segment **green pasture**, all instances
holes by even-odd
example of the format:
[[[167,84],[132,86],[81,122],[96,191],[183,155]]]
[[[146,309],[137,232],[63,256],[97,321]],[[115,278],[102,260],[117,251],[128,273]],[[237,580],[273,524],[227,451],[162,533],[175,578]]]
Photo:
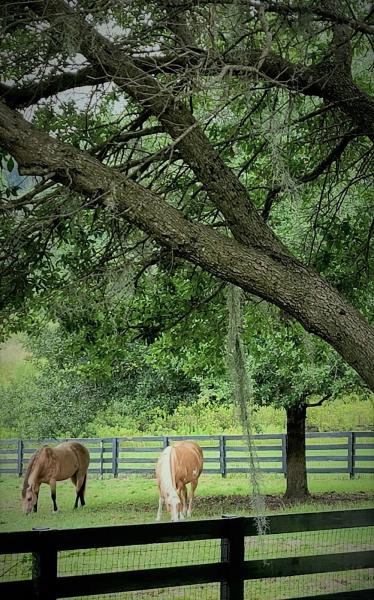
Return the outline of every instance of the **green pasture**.
[[[12,475],[3,475],[0,480],[0,531],[25,530],[35,527],[83,527],[87,526],[153,522],[156,514],[158,502],[158,494],[155,478],[138,476],[120,477],[105,476],[101,479],[94,475],[90,476],[87,483],[86,498],[87,504],[84,508],[74,511],[75,490],[70,480],[57,483],[57,501],[59,508],[58,513],[53,513],[49,486],[43,484],[40,491],[38,513],[25,517],[21,511],[21,497],[22,479]],[[374,477],[370,475],[361,475],[351,480],[347,475],[314,474],[309,476],[309,488],[313,498],[306,504],[298,504],[292,507],[284,505],[284,510],[306,512],[310,510],[367,507],[373,505],[374,491]],[[250,485],[247,475],[229,475],[225,478],[215,475],[203,475],[200,479],[196,494],[193,518],[218,517],[227,512],[231,514],[250,514]],[[270,510],[276,499],[277,508],[283,505],[281,497],[285,490],[285,477],[280,474],[263,474],[260,478],[262,493],[268,497]],[[321,494],[338,494],[338,504],[320,504]],[[334,496],[329,499],[334,502]]]
[[[158,499],[155,479],[133,476],[126,478],[98,477],[91,475],[87,485],[87,504],[83,509],[73,510],[75,491],[70,481],[59,482],[57,488],[58,512],[53,514],[48,485],[41,486],[38,513],[26,517],[21,513],[20,496],[22,480],[8,474],[0,479],[1,531],[30,530],[35,527],[68,528],[136,523],[153,523],[156,514]],[[110,572],[166,566],[177,566],[218,561],[220,556],[220,545],[217,539],[143,546],[93,549],[59,552],[59,575],[65,575]],[[313,475],[309,477],[310,490],[313,496],[309,502],[290,506],[282,505],[281,495],[286,487],[283,475],[262,475],[262,489],[268,500],[268,512],[297,512],[373,507],[374,478],[370,476],[361,476],[351,480],[347,476]],[[246,559],[265,559],[374,549],[374,528],[356,528],[352,529],[248,537],[246,541]],[[374,583],[369,569],[336,573],[252,581],[246,583],[247,596],[256,599],[279,599],[298,595],[370,587]],[[219,476],[203,475],[199,481],[193,519],[218,517],[224,514],[250,514],[249,483],[246,476],[231,475],[224,479]],[[156,598],[167,600],[182,598],[212,600],[218,597],[218,584],[186,588],[114,595],[110,597],[126,600],[138,598]],[[1,557],[1,580],[30,578],[31,570],[31,555],[25,554]]]

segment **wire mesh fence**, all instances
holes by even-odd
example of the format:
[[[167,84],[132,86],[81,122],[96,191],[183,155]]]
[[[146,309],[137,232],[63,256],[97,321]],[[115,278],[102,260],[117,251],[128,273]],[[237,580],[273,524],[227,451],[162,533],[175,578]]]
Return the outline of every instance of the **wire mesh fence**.
[[[82,575],[99,573],[146,569],[158,567],[174,567],[186,565],[203,564],[220,560],[220,540],[209,540],[189,541],[123,547],[90,549],[59,552],[58,565],[58,576],[67,575]]]
[[[347,592],[356,590],[371,589],[373,585],[373,570],[367,569],[362,570],[346,571],[337,571],[333,573],[318,574],[318,576],[308,574],[304,575],[288,577],[270,578],[266,580],[253,580],[245,583],[245,600],[284,600],[296,598],[314,598],[317,600],[319,595],[330,593]]]
[[[203,541],[184,542],[115,548],[103,548],[84,551],[62,552],[59,557],[59,574],[84,574],[187,565],[199,564],[220,561],[220,540],[201,540]],[[288,559],[313,556],[322,564],[325,556],[342,553],[374,550],[374,527],[359,527],[352,528],[264,535],[245,537],[245,561],[263,560],[265,570],[271,559],[284,558]],[[374,562],[373,568],[344,570],[324,573],[260,578],[249,580],[245,583],[245,600],[269,600],[308,596],[370,588],[374,583]],[[165,599],[179,598],[209,600],[219,598],[219,584],[206,584],[202,586],[188,586],[123,593],[101,596],[91,596],[92,600],[102,598],[124,599],[156,598]]]
[[[103,548],[59,552],[58,565],[58,576],[99,574],[148,569],[186,566],[207,564],[220,561],[220,540],[216,539],[176,542],[142,545],[135,545],[127,547]],[[158,598],[164,600],[178,599],[193,600],[210,600],[214,598],[219,598],[219,583],[210,584],[163,588],[139,591],[123,592],[106,595],[87,596],[93,600],[122,600]],[[81,597],[77,596],[76,600]]]
[[[322,571],[329,557],[339,554],[366,551],[374,551],[374,527],[355,527],[357,528],[334,529],[276,534],[246,537],[245,542],[245,560],[251,561],[263,560],[265,569],[271,559],[289,559],[289,564],[292,565],[292,559],[299,561],[302,557],[315,557],[315,561]],[[268,600],[316,596],[327,593],[345,592],[357,589],[363,589],[372,587],[374,583],[374,553],[373,555],[373,568],[361,569],[351,569],[300,575],[269,577],[265,579],[256,578],[245,582],[245,598],[253,600]]]
[[[32,553],[22,553],[18,554],[0,554],[0,581],[3,582],[23,580],[31,579],[32,575]]]

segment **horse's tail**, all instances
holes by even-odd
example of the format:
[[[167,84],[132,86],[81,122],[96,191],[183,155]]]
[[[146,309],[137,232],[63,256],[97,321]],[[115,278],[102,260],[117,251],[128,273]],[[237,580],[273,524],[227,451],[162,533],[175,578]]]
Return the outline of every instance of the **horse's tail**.
[[[26,491],[28,487],[28,480],[31,473],[35,467],[35,465],[42,451],[46,448],[48,448],[48,446],[43,446],[35,452],[30,459],[25,473],[22,491],[22,497],[24,498],[26,494]]]
[[[163,451],[160,457],[158,465],[158,471],[160,480],[160,484],[163,494],[172,489],[173,485],[173,479],[172,456],[172,447],[167,446]]]
[[[170,454],[170,472],[171,478],[173,485],[173,487],[176,487],[176,462],[177,458],[175,449],[171,445]]]

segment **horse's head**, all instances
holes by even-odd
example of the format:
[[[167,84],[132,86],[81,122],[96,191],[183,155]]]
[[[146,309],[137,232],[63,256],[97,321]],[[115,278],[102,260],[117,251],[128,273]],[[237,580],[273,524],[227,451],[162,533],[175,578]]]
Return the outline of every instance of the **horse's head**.
[[[166,496],[165,502],[167,510],[171,513],[171,521],[178,521],[180,516],[181,508],[181,503],[180,498],[176,490],[171,490]]]
[[[27,515],[31,513],[35,505],[37,504],[38,496],[36,491],[32,485],[30,485],[23,491],[22,496],[22,504],[23,512]]]

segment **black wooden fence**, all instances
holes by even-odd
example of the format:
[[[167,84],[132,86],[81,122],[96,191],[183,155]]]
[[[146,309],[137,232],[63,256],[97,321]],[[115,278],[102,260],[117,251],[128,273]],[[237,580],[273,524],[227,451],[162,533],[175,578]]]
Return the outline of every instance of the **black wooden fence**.
[[[312,575],[312,581],[316,579],[316,574],[331,574],[328,580],[328,593],[308,595],[286,596],[283,589],[282,597],[327,600],[360,598],[365,599],[373,598],[374,588],[368,589],[373,583],[368,570],[374,566],[373,537],[366,538],[364,543],[354,546],[350,544],[345,547],[348,551],[332,553],[329,540],[322,554],[313,553],[311,546],[308,555],[276,558],[256,558],[252,541],[258,539],[255,520],[248,517],[231,517],[219,519],[184,522],[85,528],[87,529],[47,530],[5,533],[0,533],[0,554],[18,556],[24,553],[32,553],[32,565],[28,578],[24,580],[8,580],[0,583],[0,593],[3,598],[23,598],[44,600],[134,591],[217,583],[221,589],[214,597],[221,600],[241,600],[252,597],[245,589],[245,582],[261,581],[268,582],[287,577],[289,581],[300,575]],[[92,548],[97,549],[106,548],[113,553],[116,547],[131,547],[129,552],[135,552],[136,545],[140,545],[145,553],[148,545],[169,546],[176,542],[189,542],[203,540],[220,540],[221,552],[216,561],[203,564],[185,564],[181,566],[163,566],[163,552],[158,553],[158,560],[152,568],[142,568],[107,572],[105,563],[101,562],[99,573],[90,568],[86,574],[76,574],[83,559],[82,554],[70,572],[61,574],[59,563],[64,552]],[[328,541],[332,530],[363,528],[358,530],[366,533],[374,524],[374,509],[355,510],[300,514],[277,515],[268,517],[268,532],[280,541],[271,543],[275,546],[287,546],[287,540],[283,534],[292,532],[291,542],[297,538],[297,532],[320,532]],[[360,569],[363,574],[356,582],[354,591],[338,591],[342,570],[353,573]]]
[[[249,472],[248,449],[242,435],[202,435],[180,436],[164,436],[97,438],[77,439],[87,446],[91,455],[90,472],[102,475],[110,474],[116,477],[122,474],[148,474],[154,472],[155,463],[162,449],[176,440],[187,439],[195,440],[202,446],[204,453],[204,473],[219,474],[224,477],[230,473]],[[374,473],[374,432],[327,432],[327,433],[306,433],[307,469],[308,473],[345,473],[352,477],[357,473]],[[286,474],[287,435],[282,434],[253,435],[260,471],[265,472]],[[35,440],[8,439],[0,441],[0,473],[13,473],[21,476],[32,453],[43,443],[59,443],[63,439]]]

